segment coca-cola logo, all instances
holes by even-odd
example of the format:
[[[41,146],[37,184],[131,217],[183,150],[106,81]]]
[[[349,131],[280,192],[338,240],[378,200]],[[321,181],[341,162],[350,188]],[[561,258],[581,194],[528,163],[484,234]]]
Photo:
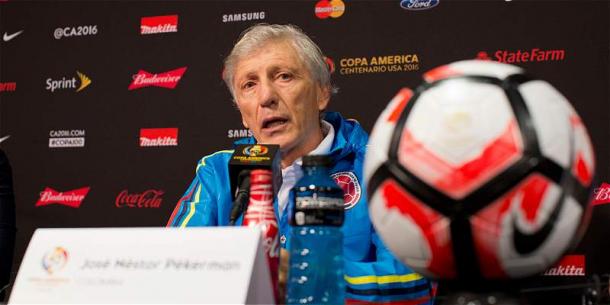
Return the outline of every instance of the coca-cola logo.
[[[163,198],[164,191],[160,190],[153,189],[149,189],[141,193],[131,193],[127,190],[121,191],[116,198],[115,203],[116,208],[160,208]]]
[[[170,89],[174,89],[182,77],[187,68],[188,67],[182,67],[177,69],[161,73],[153,74],[148,72],[144,70],[139,70],[137,74],[133,75],[133,82],[129,85],[128,90],[133,90],[145,87],[153,86]]]
[[[178,146],[178,128],[142,128],[140,131],[140,146],[143,147],[171,146]]]
[[[85,187],[69,191],[60,192],[48,187],[47,187],[40,193],[40,197],[38,201],[35,205],[36,207],[49,205],[53,204],[57,204],[64,205],[74,208],[79,208],[90,189],[90,187]]]
[[[545,276],[585,276],[585,255],[566,255],[554,266],[548,269],[542,274]]]
[[[592,203],[592,205],[598,205],[610,203],[610,184],[604,182],[602,185],[594,190],[594,197]]]
[[[164,16],[142,17],[141,20],[141,25],[140,27],[142,35],[151,34],[167,33],[174,32],[178,32],[178,15],[168,15]]]

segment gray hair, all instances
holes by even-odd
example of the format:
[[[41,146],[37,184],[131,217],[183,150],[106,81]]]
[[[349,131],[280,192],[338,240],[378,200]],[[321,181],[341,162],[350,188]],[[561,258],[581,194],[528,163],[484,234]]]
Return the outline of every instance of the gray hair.
[[[235,72],[235,66],[239,59],[258,49],[265,44],[271,41],[279,41],[286,40],[291,42],[299,57],[306,66],[314,79],[324,88],[329,88],[333,93],[337,90],[332,87],[330,79],[330,72],[323,54],[319,47],[298,27],[290,24],[286,25],[273,24],[273,25],[263,23],[252,26],[244,31],[230,53],[225,60],[224,67],[223,79],[235,99],[233,80]]]

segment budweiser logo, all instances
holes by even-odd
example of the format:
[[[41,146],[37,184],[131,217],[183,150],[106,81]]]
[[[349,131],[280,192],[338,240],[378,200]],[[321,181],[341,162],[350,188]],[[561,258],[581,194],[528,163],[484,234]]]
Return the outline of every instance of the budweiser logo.
[[[602,185],[594,190],[594,198],[592,202],[593,205],[598,205],[610,203],[610,184],[604,182]]]
[[[49,205],[52,204],[59,204],[68,206],[74,208],[79,208],[82,202],[86,196],[90,189],[90,187],[84,187],[82,188],[64,192],[59,192],[51,188],[47,187],[40,193],[40,198],[36,204],[36,207]]]
[[[553,267],[549,268],[543,275],[548,276],[585,276],[585,255],[566,255]]]
[[[142,35],[151,34],[178,32],[178,15],[167,15],[163,16],[143,17],[141,19],[141,25],[140,27]]]
[[[129,85],[128,90],[132,90],[150,86],[154,86],[163,88],[174,89],[180,80],[185,71],[186,71],[187,67],[183,67],[170,71],[156,74],[152,74],[148,72],[143,70],[139,70],[138,73],[133,76],[133,82]]]
[[[121,208],[125,207],[132,208],[159,208],[162,202],[162,196],[164,193],[164,191],[151,189],[146,191],[142,193],[138,193],[130,194],[127,189],[120,192],[115,201],[116,207]]]
[[[168,146],[178,146],[178,128],[142,128],[140,131],[140,146],[143,147]]]

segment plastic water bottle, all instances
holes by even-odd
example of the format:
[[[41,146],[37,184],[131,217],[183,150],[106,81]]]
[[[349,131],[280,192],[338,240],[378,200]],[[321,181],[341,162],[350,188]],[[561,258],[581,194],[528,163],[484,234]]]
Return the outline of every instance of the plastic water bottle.
[[[304,156],[302,166],[303,176],[293,188],[291,196],[294,200],[291,204],[290,209],[291,238],[288,246],[290,254],[287,287],[287,304],[344,304],[345,288],[342,251],[343,245],[343,238],[341,229],[344,217],[344,209],[343,190],[330,178],[328,167],[331,159],[327,156]]]

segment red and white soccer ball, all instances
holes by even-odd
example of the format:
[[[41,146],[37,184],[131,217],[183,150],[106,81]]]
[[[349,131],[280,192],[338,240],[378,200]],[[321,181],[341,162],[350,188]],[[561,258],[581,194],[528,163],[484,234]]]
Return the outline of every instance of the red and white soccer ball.
[[[463,278],[497,279],[522,277],[541,272],[557,260],[584,232],[589,214],[588,196],[594,172],[594,153],[585,126],[566,98],[547,82],[528,77],[520,67],[495,62],[472,60],[457,62],[431,70],[424,75],[425,83],[414,92],[403,88],[378,118],[370,137],[365,165],[371,219],[379,235],[396,257],[419,273],[429,277],[450,279]]]

